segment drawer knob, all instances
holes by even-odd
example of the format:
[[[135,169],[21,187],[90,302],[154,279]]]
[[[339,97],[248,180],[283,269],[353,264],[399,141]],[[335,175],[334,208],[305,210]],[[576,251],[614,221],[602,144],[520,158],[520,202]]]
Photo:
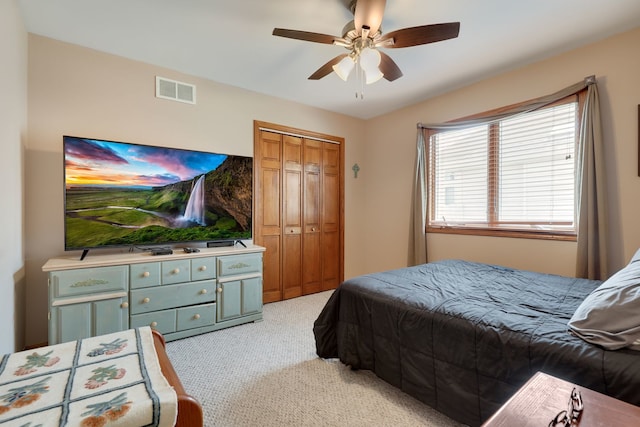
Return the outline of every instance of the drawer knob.
[[[199,314],[195,314],[193,317],[195,320],[200,319],[200,315]]]
[[[154,321],[150,323],[150,326],[153,328],[157,327],[157,323],[158,322]]]
[[[179,268],[175,268],[172,272],[172,274],[178,274],[180,273],[180,269]]]
[[[202,289],[200,292],[200,294],[207,294],[207,289]]]
[[[128,308],[129,306],[128,302],[124,302],[121,304],[121,308]]]
[[[207,266],[203,266],[205,265],[202,266],[198,269],[201,271],[205,271],[207,270]]]
[[[146,297],[142,300],[142,304],[143,303],[145,304],[150,302],[150,298]]]
[[[146,278],[150,276],[150,272],[146,271],[142,274],[142,277]]]
[[[315,229],[313,226],[311,229],[312,232],[316,230]]]
[[[220,288],[217,288],[217,292],[220,293],[222,293],[222,287],[218,287]]]

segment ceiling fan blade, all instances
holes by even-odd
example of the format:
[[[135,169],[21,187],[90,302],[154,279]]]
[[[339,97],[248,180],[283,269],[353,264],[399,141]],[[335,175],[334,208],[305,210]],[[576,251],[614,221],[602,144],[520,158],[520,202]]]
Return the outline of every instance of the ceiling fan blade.
[[[333,44],[337,37],[329,35],[318,33],[296,30],[285,29],[279,28],[274,28],[272,35],[277,36],[300,40],[313,42],[327,44]]]
[[[391,82],[401,77],[403,74],[395,62],[388,55],[383,52],[380,52],[381,57],[381,61],[379,65],[379,68],[383,75],[385,79]]]
[[[337,64],[344,58],[349,55],[345,54],[341,54],[327,62],[327,63],[323,65],[310,76],[307,78],[310,80],[318,80],[324,77],[329,74],[333,71],[333,65]]]
[[[379,30],[383,17],[384,11],[386,4],[386,0],[357,0],[356,2],[354,14],[354,21],[356,32],[361,35],[362,26],[368,26],[370,29],[370,34],[374,34]]]
[[[389,48],[399,48],[408,47],[436,42],[458,37],[460,26],[460,22],[447,23],[419,26],[397,30],[383,35],[377,44]],[[394,39],[394,44],[384,45],[384,41]]]

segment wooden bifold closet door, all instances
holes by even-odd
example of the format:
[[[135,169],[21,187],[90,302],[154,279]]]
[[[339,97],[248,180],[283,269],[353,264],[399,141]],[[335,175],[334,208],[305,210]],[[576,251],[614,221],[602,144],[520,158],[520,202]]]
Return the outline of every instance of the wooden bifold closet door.
[[[343,227],[344,219],[343,207],[344,191],[344,139],[278,125],[255,121],[254,129],[254,243],[264,247],[263,301],[267,303],[336,288],[343,281],[344,233]]]

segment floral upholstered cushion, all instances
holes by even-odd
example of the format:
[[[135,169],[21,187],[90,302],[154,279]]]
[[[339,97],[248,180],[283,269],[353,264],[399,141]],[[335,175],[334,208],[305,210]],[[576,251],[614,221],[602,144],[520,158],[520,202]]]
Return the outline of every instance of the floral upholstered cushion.
[[[0,358],[0,424],[4,426],[72,426],[93,427],[113,425],[150,426],[173,426],[176,420],[177,400],[175,392],[161,373],[150,328],[146,327],[6,355]]]

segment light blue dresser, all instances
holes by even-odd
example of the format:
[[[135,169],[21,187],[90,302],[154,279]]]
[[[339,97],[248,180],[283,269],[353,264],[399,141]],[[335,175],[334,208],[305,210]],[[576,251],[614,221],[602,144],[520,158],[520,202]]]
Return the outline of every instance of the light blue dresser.
[[[51,258],[42,268],[49,276],[49,345],[148,325],[162,333],[168,341],[245,323],[262,320],[262,259],[263,247],[251,245],[246,248],[227,247],[219,248],[203,248],[197,253],[185,253],[175,249],[174,254],[153,256],[148,253],[128,254],[91,254],[81,261],[77,258]]]

